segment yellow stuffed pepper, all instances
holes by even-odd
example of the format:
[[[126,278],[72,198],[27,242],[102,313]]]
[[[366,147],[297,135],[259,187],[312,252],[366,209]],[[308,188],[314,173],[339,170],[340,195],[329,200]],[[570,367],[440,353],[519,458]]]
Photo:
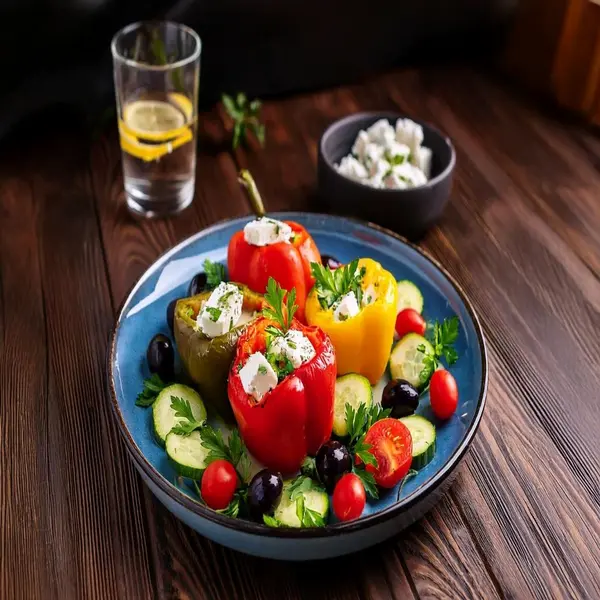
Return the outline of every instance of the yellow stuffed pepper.
[[[374,386],[385,372],[393,340],[396,319],[397,289],[395,278],[376,261],[365,258],[333,270],[315,263],[310,264],[316,282],[306,301],[306,319],[309,325],[318,326],[329,335],[335,348],[338,374],[358,373],[366,377]]]

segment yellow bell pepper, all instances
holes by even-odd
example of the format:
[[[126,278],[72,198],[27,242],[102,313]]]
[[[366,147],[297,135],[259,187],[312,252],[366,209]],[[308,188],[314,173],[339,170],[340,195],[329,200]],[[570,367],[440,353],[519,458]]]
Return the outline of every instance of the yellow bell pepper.
[[[328,334],[335,348],[338,375],[349,373],[358,373],[366,377],[374,385],[378,382],[385,370],[389,357],[395,329],[397,298],[397,287],[395,278],[377,262],[368,258],[358,260],[358,269],[364,271],[360,284],[363,293],[372,286],[376,293],[375,301],[361,308],[358,314],[343,321],[334,321],[334,306],[326,308],[321,305],[318,295],[319,280],[307,298],[305,313],[308,324],[319,327]]]

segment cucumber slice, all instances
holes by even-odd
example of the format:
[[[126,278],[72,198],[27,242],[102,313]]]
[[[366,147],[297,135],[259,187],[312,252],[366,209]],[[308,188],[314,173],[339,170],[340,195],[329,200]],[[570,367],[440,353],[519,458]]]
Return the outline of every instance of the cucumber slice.
[[[408,280],[402,280],[397,283],[397,311],[398,313],[407,308],[411,308],[421,314],[424,306],[424,302],[422,294],[419,288],[412,282]]]
[[[435,427],[430,421],[419,415],[411,415],[400,419],[400,420],[410,431],[412,439],[412,461],[411,468],[420,469],[427,465],[433,458],[435,454],[436,444],[436,432]]]
[[[421,345],[425,346],[426,352],[433,354],[433,348],[430,342],[422,336],[414,333],[410,333],[403,337],[394,347],[390,356],[389,366],[392,379],[404,379],[417,388],[422,387],[426,382],[420,375],[424,367],[424,354],[416,349]]]
[[[288,480],[283,482],[283,489],[279,503],[274,512],[274,516],[283,526],[300,528],[302,526],[296,512],[296,499],[291,500],[289,490],[293,480]],[[303,492],[305,507],[315,511],[325,520],[329,510],[329,498],[325,490],[319,487],[313,487],[313,488]]]
[[[205,460],[209,450],[203,446],[199,431],[196,430],[187,436],[182,436],[175,433],[169,433],[166,437],[165,447],[167,455],[178,474],[196,480],[200,479],[203,471],[206,467]]]
[[[346,404],[350,404],[355,410],[362,404],[371,407],[373,395],[369,380],[364,376],[356,374],[348,374],[341,377],[337,378],[335,388],[333,431],[337,436],[342,437],[346,436],[348,432],[345,413],[346,408]]]
[[[179,384],[174,384],[162,389],[152,407],[153,415],[153,426],[155,435],[159,444],[164,447],[166,438],[171,430],[181,419],[175,416],[175,412],[171,407],[172,397],[179,397],[189,402],[194,418],[199,421],[206,420],[206,409],[199,394],[194,390],[187,386]]]

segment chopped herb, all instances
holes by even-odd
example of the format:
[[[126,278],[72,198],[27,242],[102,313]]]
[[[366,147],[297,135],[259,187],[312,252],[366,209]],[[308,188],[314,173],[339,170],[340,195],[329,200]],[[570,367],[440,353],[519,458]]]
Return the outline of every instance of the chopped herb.
[[[297,347],[296,343],[290,340],[287,340],[287,343],[289,347],[293,349],[297,349]]]
[[[260,365],[258,368],[258,373],[262,375],[266,375],[267,373],[267,369],[264,365]]]
[[[238,364],[236,368],[238,373],[240,372],[243,367],[243,366],[241,362],[239,363]]]
[[[265,355],[266,359],[271,365],[273,369],[278,376],[278,381],[281,381],[295,370],[293,364],[288,357],[284,356],[275,355],[274,353],[268,351]]]
[[[222,313],[222,310],[218,308],[206,306],[204,309],[209,315],[211,321],[216,322],[217,322],[220,317]]]
[[[321,305],[325,309],[329,309],[346,294],[353,291],[360,305],[362,298],[362,290],[361,283],[366,271],[364,267],[358,269],[358,258],[347,265],[332,270],[318,263],[311,263],[311,272],[316,281],[315,286],[317,297]]]
[[[138,394],[135,404],[141,407],[148,407],[152,405],[158,395],[168,384],[162,381],[158,374],[154,373],[151,377],[144,380],[143,385],[143,391]]]
[[[222,282],[226,280],[225,270],[224,266],[219,263],[213,262],[208,259],[206,259],[203,264],[204,270],[206,277],[206,287],[210,289],[214,289]]]
[[[338,316],[339,321],[343,321],[341,322],[348,320],[349,316],[346,314],[340,313]]]
[[[226,306],[227,302],[227,301],[232,295],[236,294],[236,290],[229,290],[219,298],[218,302],[219,306],[223,306],[222,307]]]

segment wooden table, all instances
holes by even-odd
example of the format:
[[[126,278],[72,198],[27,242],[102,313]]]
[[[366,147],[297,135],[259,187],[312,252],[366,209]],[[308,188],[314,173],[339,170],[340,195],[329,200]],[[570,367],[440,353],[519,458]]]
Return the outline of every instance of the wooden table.
[[[363,84],[266,103],[264,110],[268,133],[268,148],[228,153],[223,114],[204,114],[194,207],[170,221],[134,222],[124,208],[119,148],[112,124],[109,133],[93,141],[63,118],[35,126],[4,150],[0,164],[0,598],[186,598],[211,599],[252,598],[402,599],[407,598],[600,598],[600,139],[590,132],[544,113],[536,104],[483,75],[464,69],[396,72]],[[239,165],[250,167],[271,209],[320,209],[314,194],[317,139],[325,126],[337,117],[362,109],[396,109],[436,123],[454,139],[458,153],[455,188],[444,221],[421,242],[462,284],[478,310],[487,336],[491,373],[487,408],[479,433],[452,489],[428,516],[388,543],[354,556],[313,564],[295,564],[250,558],[209,542],[171,516],[151,495],[133,469],[113,423],[105,388],[107,344],[117,309],[135,280],[165,249],[215,221],[248,212],[235,176]]]

